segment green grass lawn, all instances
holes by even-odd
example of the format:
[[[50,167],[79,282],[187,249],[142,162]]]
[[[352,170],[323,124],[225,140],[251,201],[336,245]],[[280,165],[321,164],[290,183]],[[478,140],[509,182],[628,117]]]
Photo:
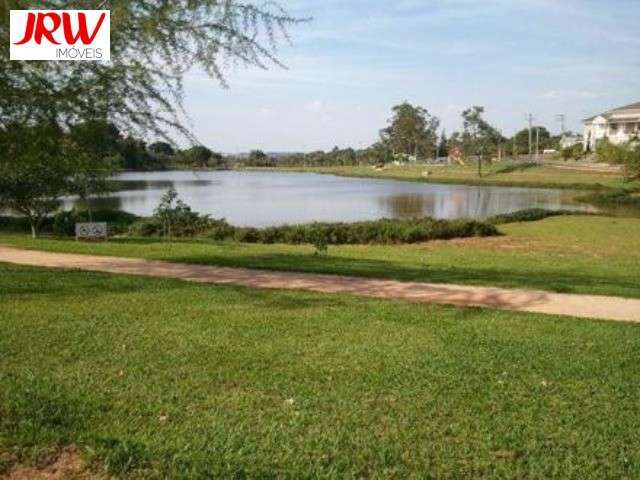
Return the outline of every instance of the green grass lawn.
[[[365,276],[406,280],[533,288],[563,292],[600,294],[640,298],[640,219],[591,216],[562,216],[535,222],[502,225],[498,228],[505,234],[499,237],[438,241],[418,245],[388,246],[350,246],[330,247],[328,257],[316,257],[311,246],[265,245],[195,241],[169,244],[152,240],[122,240],[101,244],[78,243],[72,240],[41,239],[34,241],[25,235],[0,234],[0,243],[43,250],[137,257],[192,263]]]
[[[311,293],[269,291],[73,271],[53,271],[0,264],[0,465],[6,470],[13,462],[32,463],[55,448],[75,444],[94,467],[129,478],[430,478],[631,479],[640,477],[640,403],[640,326],[476,309],[463,309]]]
[[[581,189],[591,189],[603,187],[619,187],[623,185],[622,175],[617,173],[577,170],[553,167],[548,165],[531,167],[527,166],[520,168],[509,163],[497,163],[484,167],[483,177],[477,177],[477,166],[432,166],[418,165],[388,166],[383,170],[376,170],[370,166],[300,167],[290,170],[360,177],[387,178],[438,183],[540,187],[547,187]],[[428,177],[423,176],[424,171],[432,172]],[[570,161],[566,166],[572,166]]]

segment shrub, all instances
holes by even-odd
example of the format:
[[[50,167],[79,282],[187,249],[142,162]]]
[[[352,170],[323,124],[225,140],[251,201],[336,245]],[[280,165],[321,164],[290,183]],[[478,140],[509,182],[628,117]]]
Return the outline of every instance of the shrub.
[[[582,213],[566,210],[549,210],[537,208],[532,208],[511,213],[499,215],[486,219],[491,224],[496,225],[509,223],[538,221],[549,217],[565,215],[580,214]]]
[[[562,158],[565,162],[571,160],[577,160],[583,155],[584,151],[583,144],[579,143],[570,147],[564,148],[561,150],[560,154]]]
[[[246,228],[235,228],[234,238],[236,241],[246,243],[259,243],[260,237],[260,232],[257,228],[248,227]]]
[[[391,244],[414,243],[438,239],[445,239],[478,236],[490,236],[499,234],[496,228],[492,223],[466,220],[438,220],[431,218],[423,218],[407,220],[387,219],[349,223],[313,223],[297,225],[286,225],[261,229],[250,227],[232,227],[224,219],[218,220],[206,218],[206,222],[201,225],[194,234],[188,229],[189,236],[199,235],[216,240],[225,240],[230,239],[245,243],[258,243],[313,244],[319,252],[324,253],[328,245],[352,244]],[[156,217],[137,220],[129,229],[129,235],[144,237],[161,236],[163,232],[163,225]],[[178,233],[183,233],[188,230],[181,229]]]
[[[606,163],[622,165],[624,169],[625,179],[629,181],[640,179],[640,142],[636,139],[626,143],[618,145],[611,143],[608,139],[604,139],[598,145],[597,150],[598,160]]]
[[[162,235],[163,231],[163,227],[160,221],[155,218],[152,217],[148,218],[143,218],[130,225],[128,232],[129,235],[135,237],[153,237]]]
[[[235,240],[250,243],[282,243],[299,244],[306,243],[314,245],[321,251],[325,251],[325,245],[352,244],[389,244],[414,243],[431,240],[475,236],[488,236],[498,234],[497,229],[493,225],[482,222],[463,220],[438,220],[429,218],[407,220],[395,220],[385,219],[374,221],[347,223],[315,223],[291,226],[271,227],[263,230],[242,228],[236,231]]]
[[[137,221],[139,217],[130,213],[118,210],[97,210],[92,213],[91,218],[93,222],[106,222],[108,229],[109,235],[125,233],[132,224]],[[90,222],[88,211],[74,208],[72,210],[60,211],[53,217],[52,224],[53,234],[64,236],[71,236],[75,235],[75,223]]]

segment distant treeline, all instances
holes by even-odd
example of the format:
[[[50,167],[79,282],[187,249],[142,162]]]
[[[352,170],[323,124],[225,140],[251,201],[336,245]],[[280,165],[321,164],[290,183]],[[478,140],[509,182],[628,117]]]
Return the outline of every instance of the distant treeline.
[[[222,154],[215,152],[204,146],[198,145],[185,149],[179,149],[164,141],[159,141],[148,144],[142,140],[129,136],[125,137],[115,130],[113,134],[118,167],[127,170],[159,170],[179,168],[222,168],[227,165]]]
[[[235,159],[238,164],[253,167],[298,166],[333,166],[378,165],[394,162],[411,162],[441,160],[448,158],[450,154],[455,158],[479,160],[489,162],[494,158],[510,157],[519,158],[548,150],[561,151],[561,135],[554,136],[544,126],[534,126],[522,130],[509,137],[505,136],[484,118],[484,107],[477,106],[462,111],[463,129],[448,136],[445,131],[440,129],[440,122],[438,118],[430,114],[427,109],[406,102],[392,107],[392,115],[388,121],[388,126],[379,130],[379,140],[367,148],[357,149],[336,147],[329,151],[317,151],[309,153],[275,154],[270,155],[258,150],[252,151],[248,156]],[[564,159],[572,158],[581,153],[581,149],[562,152]]]

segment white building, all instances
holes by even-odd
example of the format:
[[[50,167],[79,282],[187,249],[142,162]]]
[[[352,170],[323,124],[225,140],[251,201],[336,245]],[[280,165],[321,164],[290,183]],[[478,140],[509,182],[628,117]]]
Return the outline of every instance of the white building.
[[[607,137],[613,143],[618,144],[626,142],[640,135],[640,102],[633,104],[611,110],[599,115],[584,120],[584,145],[586,150],[595,151],[598,141]]]

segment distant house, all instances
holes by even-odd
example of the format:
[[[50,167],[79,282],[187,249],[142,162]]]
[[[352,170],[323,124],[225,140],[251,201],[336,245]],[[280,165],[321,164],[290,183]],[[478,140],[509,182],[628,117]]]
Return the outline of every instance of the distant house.
[[[599,141],[607,137],[613,143],[618,144],[626,142],[640,135],[640,102],[611,110],[601,114],[584,120],[584,135],[583,135],[585,150],[594,151]]]

